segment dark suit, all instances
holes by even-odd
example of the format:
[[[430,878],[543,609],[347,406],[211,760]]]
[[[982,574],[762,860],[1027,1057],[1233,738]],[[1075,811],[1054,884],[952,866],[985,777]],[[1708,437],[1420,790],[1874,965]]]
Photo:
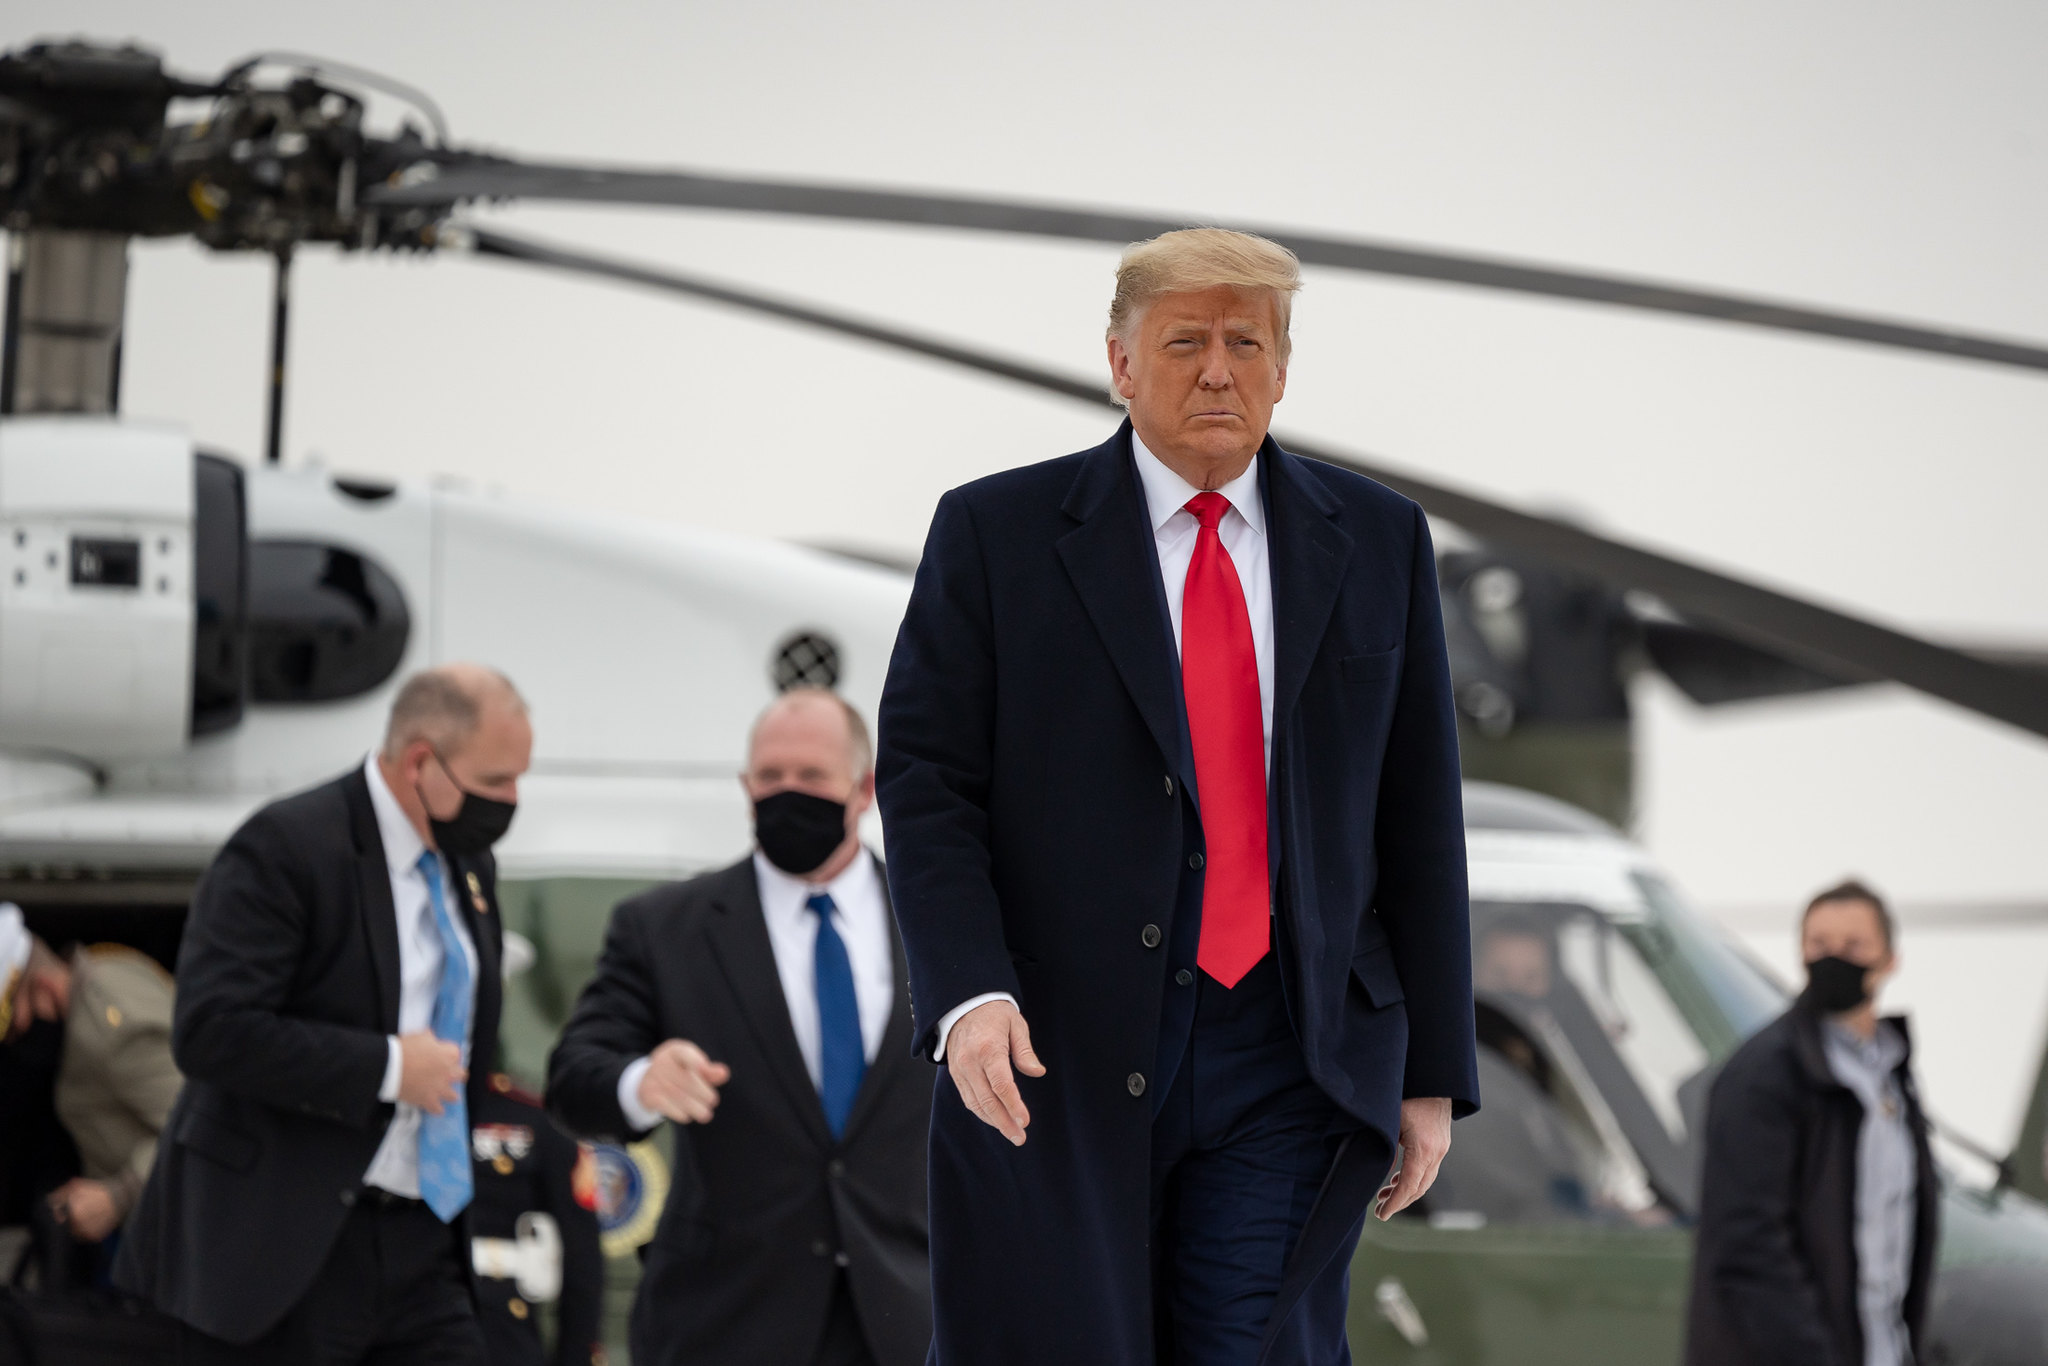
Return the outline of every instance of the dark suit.
[[[689,882],[660,887],[622,903],[614,912],[600,961],[549,1061],[548,1103],[571,1129],[589,1136],[632,1137],[616,1096],[626,1065],[669,1038],[689,1039],[732,1069],[712,1122],[676,1126],[675,1183],[645,1258],[644,1278],[632,1312],[631,1349],[635,1363],[719,1363],[794,1366],[817,1360],[829,1327],[844,1329],[846,1296],[878,1366],[913,1366],[924,1359],[931,1334],[924,1146],[933,1072],[910,1055],[911,1021],[906,995],[899,996],[878,1055],[866,1072],[842,1139],[834,1141],[790,1019],[749,859]],[[895,946],[897,982],[905,982],[901,946]]]
[[[983,992],[1015,994],[1049,1075],[1019,1082],[1032,1116],[1027,1144],[1014,1149],[941,1085],[933,1112],[931,1148],[936,1355],[942,1363],[1151,1362],[1157,1349],[1149,1258],[1155,1129],[1209,1017],[1230,1028],[1228,1005],[1208,1011],[1194,965],[1201,909],[1203,834],[1175,648],[1127,425],[1100,448],[981,480],[945,495],[934,518],[881,703],[877,784],[889,842],[891,891],[910,961],[921,1051],[945,1011]],[[1403,1097],[1450,1097],[1458,1114],[1477,1106],[1464,851],[1455,729],[1433,555],[1424,515],[1411,501],[1356,475],[1292,456],[1268,439],[1260,456],[1275,627],[1268,841],[1274,870],[1274,961],[1253,976],[1299,1049],[1294,1065],[1355,1128],[1297,1242],[1270,1315],[1273,1332],[1350,1245],[1391,1152]]]
[[[116,1283],[210,1337],[245,1345],[266,1335],[316,1288],[328,1298],[347,1277],[328,1265],[330,1253],[375,1241],[374,1216],[362,1183],[395,1108],[378,1100],[400,1003],[399,946],[389,871],[366,778],[357,771],[259,810],[228,840],[197,886],[180,950],[173,1047],[186,1081],[116,1264]],[[472,1105],[490,1072],[499,1021],[501,933],[495,908],[494,863],[486,858],[449,861],[458,889],[475,873],[490,909],[480,915],[467,894],[454,897],[478,956],[470,1070]],[[468,1300],[466,1215],[448,1229],[419,1208],[406,1215],[408,1241]]]
[[[546,1214],[555,1222],[561,1241],[562,1276],[556,1311],[555,1351],[544,1351],[538,1313],[523,1297],[515,1280],[492,1276],[478,1277],[478,1308],[492,1366],[601,1366],[605,1359],[601,1331],[605,1271],[597,1214],[578,1199],[574,1178],[580,1158],[578,1146],[544,1114],[539,1100],[518,1089],[502,1072],[491,1077],[488,1088],[470,1112],[476,1193],[471,1210],[471,1231],[477,1239],[516,1239],[518,1219],[531,1211]]]

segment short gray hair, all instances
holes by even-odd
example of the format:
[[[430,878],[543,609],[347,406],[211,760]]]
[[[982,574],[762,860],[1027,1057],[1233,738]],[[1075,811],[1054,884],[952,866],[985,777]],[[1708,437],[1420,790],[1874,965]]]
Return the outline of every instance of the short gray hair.
[[[443,756],[461,747],[480,725],[485,704],[497,697],[509,702],[521,716],[526,713],[526,703],[505,674],[485,666],[453,664],[423,670],[410,676],[401,686],[393,702],[382,751],[386,760],[396,761],[413,742],[423,740]]]
[[[859,710],[832,689],[813,685],[800,685],[785,690],[760,711],[749,730],[748,737],[749,762],[755,737],[762,723],[779,708],[793,701],[811,699],[827,701],[836,707],[844,718],[848,732],[853,774],[856,779],[864,778],[873,768],[873,747],[869,730]]]

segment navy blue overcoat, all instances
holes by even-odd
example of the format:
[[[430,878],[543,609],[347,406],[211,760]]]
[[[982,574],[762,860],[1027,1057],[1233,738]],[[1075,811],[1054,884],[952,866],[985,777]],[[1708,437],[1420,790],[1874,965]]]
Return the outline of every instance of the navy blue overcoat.
[[[1033,1121],[1018,1149],[966,1110],[948,1078],[936,1085],[929,1156],[937,1363],[1152,1363],[1149,1179],[1152,1103],[1165,1094],[1195,995],[1170,979],[1193,961],[1200,911],[1202,827],[1170,625],[1127,425],[1097,449],[985,478],[944,495],[934,517],[879,709],[878,781],[892,898],[908,954],[918,1051],[930,1053],[939,1018],[979,993],[1013,993],[1048,1075],[1019,1081]],[[1269,438],[1260,452],[1275,612],[1273,768],[1269,786],[1276,943],[1291,1015],[1312,1077],[1377,1137],[1378,1167],[1331,1180],[1296,1262],[1339,1245],[1384,1175],[1403,1097],[1451,1097],[1459,1115],[1477,1108],[1466,874],[1455,725],[1432,547],[1424,515],[1413,502],[1359,475],[1288,454]]]

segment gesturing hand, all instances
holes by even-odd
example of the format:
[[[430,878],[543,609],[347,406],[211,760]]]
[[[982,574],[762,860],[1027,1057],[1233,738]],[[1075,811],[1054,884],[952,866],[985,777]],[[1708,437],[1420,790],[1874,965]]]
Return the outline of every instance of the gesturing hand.
[[[650,1055],[650,1063],[637,1088],[640,1105],[677,1123],[709,1123],[719,1102],[718,1088],[730,1079],[730,1067],[712,1060],[695,1044],[683,1039],[671,1039],[657,1046]]]
[[[79,1177],[50,1193],[48,1198],[53,1208],[61,1213],[76,1238],[89,1242],[101,1242],[119,1225],[119,1216],[111,1193],[106,1183]]]
[[[1432,1185],[1451,1142],[1451,1101],[1447,1098],[1421,1098],[1402,1101],[1399,1144],[1402,1163],[1397,1177],[1379,1191],[1374,1212],[1384,1222],[1423,1196]]]
[[[434,1115],[441,1115],[445,1105],[455,1101],[468,1074],[462,1064],[461,1049],[455,1042],[441,1039],[428,1030],[420,1030],[399,1036],[401,1063],[399,1099]]]
[[[946,1041],[946,1060],[949,1072],[967,1108],[1015,1145],[1022,1146],[1030,1117],[1017,1088],[1012,1069],[1031,1077],[1042,1077],[1047,1071],[1032,1049],[1028,1027],[1016,1005],[1000,1000],[980,1005],[955,1022]]]

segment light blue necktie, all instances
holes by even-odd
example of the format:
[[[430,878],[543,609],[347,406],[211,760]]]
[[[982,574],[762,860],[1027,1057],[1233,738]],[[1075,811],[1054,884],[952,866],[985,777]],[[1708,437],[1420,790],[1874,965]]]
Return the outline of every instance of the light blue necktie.
[[[846,947],[831,920],[836,905],[828,894],[818,893],[807,898],[805,905],[820,917],[814,955],[814,979],[820,1019],[821,1100],[833,1137],[842,1137],[861,1083],[866,1065],[854,979]]]
[[[465,1092],[458,1086],[456,1098],[437,1115],[423,1112],[418,1138],[419,1182],[422,1201],[444,1222],[450,1222],[470,1203],[473,1192],[470,1137]],[[432,1011],[431,1028],[436,1037],[462,1046],[467,1061],[467,1035],[472,1007],[471,970],[447,908],[440,860],[433,850],[423,851],[417,865],[427,881],[436,929],[445,957]]]

